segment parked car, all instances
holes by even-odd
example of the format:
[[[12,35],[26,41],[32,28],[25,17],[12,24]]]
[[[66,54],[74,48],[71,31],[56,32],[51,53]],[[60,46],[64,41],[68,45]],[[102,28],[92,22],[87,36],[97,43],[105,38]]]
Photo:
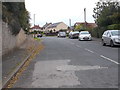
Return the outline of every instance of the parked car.
[[[91,35],[88,31],[81,31],[79,34],[78,40],[80,41],[81,40],[92,40]]]
[[[102,36],[102,45],[105,46],[107,44],[111,46],[112,47],[116,45],[120,45],[120,30],[108,30],[104,32]]]
[[[75,32],[70,32],[69,35],[70,40],[71,39],[78,38],[79,34],[79,31],[73,31]]]
[[[38,34],[37,37],[42,37],[42,34]]]
[[[66,37],[66,32],[59,32],[58,35],[58,37]]]

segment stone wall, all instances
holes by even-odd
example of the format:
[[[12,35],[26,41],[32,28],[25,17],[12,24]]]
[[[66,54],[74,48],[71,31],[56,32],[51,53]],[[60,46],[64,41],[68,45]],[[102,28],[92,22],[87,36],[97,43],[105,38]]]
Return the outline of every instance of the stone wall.
[[[2,23],[2,55],[3,55],[7,53],[15,48],[21,47],[19,46],[26,40],[26,36],[25,32],[21,29],[18,35],[14,36],[16,35],[12,35],[10,30],[9,29],[7,24],[3,22]]]

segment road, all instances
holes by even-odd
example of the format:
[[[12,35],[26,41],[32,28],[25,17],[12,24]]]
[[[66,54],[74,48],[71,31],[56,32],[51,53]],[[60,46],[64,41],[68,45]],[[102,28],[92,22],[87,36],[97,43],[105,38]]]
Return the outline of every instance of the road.
[[[61,38],[53,37],[42,37],[43,41],[42,41],[45,47],[43,51],[41,51],[31,63],[27,69],[16,83],[13,88],[118,88],[118,48],[120,47],[114,47],[112,48],[108,46],[102,46],[100,41],[99,40],[87,41],[79,41],[76,39]]]

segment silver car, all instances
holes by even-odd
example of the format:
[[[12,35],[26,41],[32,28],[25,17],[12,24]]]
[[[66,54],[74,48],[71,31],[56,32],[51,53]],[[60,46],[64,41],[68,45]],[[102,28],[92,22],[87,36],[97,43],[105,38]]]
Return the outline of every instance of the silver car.
[[[108,30],[104,32],[102,36],[102,45],[105,46],[107,44],[111,46],[112,47],[116,45],[120,45],[120,30]]]
[[[70,40],[71,39],[78,38],[79,34],[79,31],[73,31],[75,32],[70,32],[69,35]]]
[[[66,37],[66,32],[59,32],[58,35],[58,37]]]

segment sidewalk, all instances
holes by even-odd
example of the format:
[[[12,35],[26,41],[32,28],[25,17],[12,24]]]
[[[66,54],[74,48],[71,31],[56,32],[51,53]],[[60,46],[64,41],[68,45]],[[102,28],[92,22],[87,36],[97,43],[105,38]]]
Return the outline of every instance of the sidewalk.
[[[101,42],[101,38],[92,37],[93,40]]]
[[[40,41],[37,41],[32,38],[30,37],[32,36],[28,36],[26,41],[22,44],[20,48],[18,48],[3,56],[2,57],[2,82],[4,86],[5,84],[11,77],[16,71],[20,66],[32,52],[36,47],[36,46],[40,44]]]

